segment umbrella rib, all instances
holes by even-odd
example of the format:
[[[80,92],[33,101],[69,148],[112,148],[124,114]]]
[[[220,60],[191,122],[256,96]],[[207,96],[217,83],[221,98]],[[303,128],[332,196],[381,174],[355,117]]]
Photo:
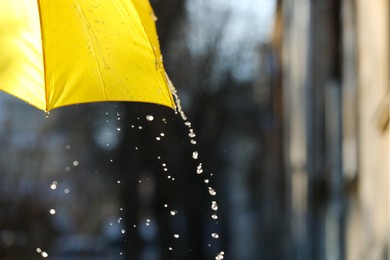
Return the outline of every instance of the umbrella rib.
[[[106,84],[103,77],[101,70],[101,67],[97,58],[97,53],[99,53],[101,58],[102,58],[104,64],[105,64],[105,60],[99,47],[98,42],[96,36],[89,23],[85,17],[85,15],[81,7],[79,0],[76,0],[77,6],[77,10],[79,14],[81,20],[83,24],[83,29],[87,38],[88,42],[91,44],[94,60],[96,64],[99,78],[103,86],[103,94],[105,99],[107,99],[106,90]],[[95,41],[94,41],[89,33],[88,28],[91,28],[90,31],[93,35],[95,39]],[[94,42],[97,42],[96,47],[94,43]],[[97,52],[96,50],[95,48],[97,48]]]
[[[43,65],[44,83],[45,101],[45,112],[48,112],[49,108],[48,109],[49,104],[49,100],[47,86],[48,85],[46,71],[46,61],[44,45],[44,44],[43,23],[41,15],[42,11],[41,12],[41,7],[40,0],[37,0],[38,13],[39,19],[41,36],[42,46],[42,53]]]

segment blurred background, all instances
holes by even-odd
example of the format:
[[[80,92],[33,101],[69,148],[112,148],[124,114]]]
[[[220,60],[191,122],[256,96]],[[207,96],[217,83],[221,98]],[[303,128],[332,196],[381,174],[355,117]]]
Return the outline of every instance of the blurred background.
[[[212,0],[152,0],[166,69],[178,91],[182,106],[191,123],[186,125],[179,115],[170,109],[149,104],[105,103],[72,106],[58,109],[47,115],[4,93],[0,94],[0,259],[164,259],[214,259],[223,250],[225,259],[303,259],[388,259],[390,246],[389,181],[390,4],[387,0],[368,1],[364,0],[248,0],[234,1]]]

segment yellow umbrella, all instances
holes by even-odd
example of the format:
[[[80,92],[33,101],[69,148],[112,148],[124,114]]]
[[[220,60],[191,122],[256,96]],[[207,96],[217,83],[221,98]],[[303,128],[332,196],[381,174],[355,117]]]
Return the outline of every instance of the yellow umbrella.
[[[156,103],[174,108],[174,104],[163,65],[154,21],[155,17],[148,0],[0,0],[0,89],[21,99],[40,109],[47,111],[63,106],[90,102],[111,101],[130,101]]]

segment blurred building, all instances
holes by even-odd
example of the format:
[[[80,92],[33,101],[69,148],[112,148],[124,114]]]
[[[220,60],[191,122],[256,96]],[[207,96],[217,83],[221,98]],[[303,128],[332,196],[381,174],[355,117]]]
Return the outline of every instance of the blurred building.
[[[323,1],[295,0],[293,1],[279,1],[278,25],[275,29],[274,46],[280,58],[280,75],[282,79],[284,122],[284,154],[286,171],[290,195],[292,252],[295,259],[386,259],[389,255],[389,237],[390,233],[389,212],[389,84],[390,62],[389,55],[390,7],[388,1],[367,1],[363,0]]]

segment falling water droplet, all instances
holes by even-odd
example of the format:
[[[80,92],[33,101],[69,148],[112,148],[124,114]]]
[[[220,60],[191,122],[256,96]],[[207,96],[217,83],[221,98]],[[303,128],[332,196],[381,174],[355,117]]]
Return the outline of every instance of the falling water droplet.
[[[212,210],[217,211],[218,210],[218,206],[216,201],[212,201],[212,205],[211,206]]]
[[[160,137],[156,137],[156,140],[159,141],[162,139]]]
[[[77,167],[79,164],[79,162],[77,161],[73,161],[73,166]]]
[[[206,184],[209,183],[209,179],[205,179],[204,181]]]
[[[190,143],[191,141],[191,144],[196,144],[197,142],[195,140],[191,139]]]
[[[66,188],[65,187],[64,192],[65,194],[69,194],[70,193],[70,189]]]
[[[170,214],[173,216],[175,216],[177,214],[177,210],[173,210],[169,212],[171,213]]]
[[[57,188],[57,184],[59,184],[55,181],[53,181],[50,187],[53,191],[54,190]]]
[[[160,133],[160,136],[163,137],[165,136],[165,133]]]
[[[211,218],[215,220],[218,219],[218,216],[215,214],[214,214],[210,217],[213,217]]]
[[[48,253],[44,252],[42,252],[41,255],[43,258],[47,258],[48,257]]]
[[[188,133],[189,137],[194,138],[196,136],[193,130],[194,129],[190,129],[189,131],[189,135]]]
[[[198,159],[198,152],[196,151],[195,150],[192,154],[192,158],[194,159]]]
[[[218,237],[219,239],[219,235],[216,233],[212,233],[211,235],[212,237],[217,239]]]
[[[153,121],[154,119],[155,118],[151,115],[147,115],[146,118],[147,121]]]
[[[118,127],[117,130],[118,132],[121,131],[121,128]]]
[[[213,188],[209,187],[208,190],[209,188],[209,193],[211,196],[215,196],[216,194],[215,190]]]
[[[222,250],[215,258],[216,260],[220,260],[224,259],[224,253]]]
[[[51,215],[54,215],[56,213],[55,209],[50,209],[50,211],[49,211]]]
[[[179,234],[174,234],[174,238],[179,238],[180,237]]]
[[[124,234],[125,233],[125,229],[121,229],[121,233]]]
[[[199,174],[203,173],[202,164],[201,162],[197,167],[197,171],[196,169],[197,174]]]

